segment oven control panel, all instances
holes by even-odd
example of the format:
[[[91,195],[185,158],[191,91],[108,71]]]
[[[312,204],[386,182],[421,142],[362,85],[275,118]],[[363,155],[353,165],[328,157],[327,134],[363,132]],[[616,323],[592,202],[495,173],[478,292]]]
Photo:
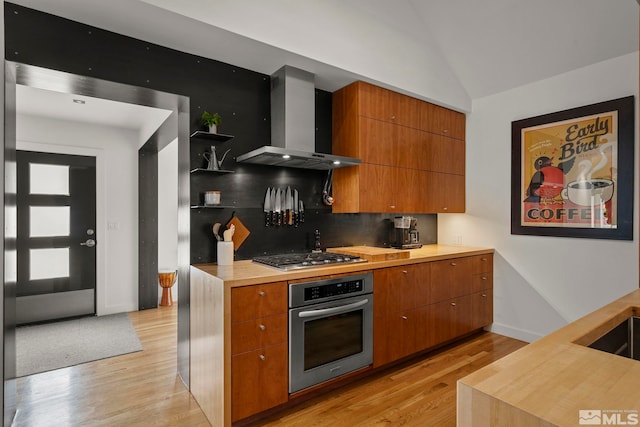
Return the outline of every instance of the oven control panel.
[[[304,301],[313,301],[330,297],[350,294],[355,293],[361,293],[363,289],[363,279],[355,280],[331,284],[308,287],[304,289]]]
[[[363,274],[358,274],[293,284],[289,284],[289,307],[296,307],[304,306],[309,304],[340,299],[363,294],[368,294],[373,292],[373,276],[370,272]]]

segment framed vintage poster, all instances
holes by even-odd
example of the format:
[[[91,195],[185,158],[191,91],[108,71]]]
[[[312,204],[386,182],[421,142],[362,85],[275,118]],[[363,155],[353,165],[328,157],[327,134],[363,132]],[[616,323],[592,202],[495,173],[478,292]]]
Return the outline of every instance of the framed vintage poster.
[[[512,122],[512,153],[511,234],[517,234],[627,240],[633,240],[634,170],[634,98],[632,96]]]

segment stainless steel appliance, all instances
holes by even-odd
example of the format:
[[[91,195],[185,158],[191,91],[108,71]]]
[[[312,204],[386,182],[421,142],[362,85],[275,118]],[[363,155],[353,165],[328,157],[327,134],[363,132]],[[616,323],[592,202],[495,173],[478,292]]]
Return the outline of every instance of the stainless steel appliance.
[[[372,331],[373,323],[373,277],[371,273],[367,273],[289,285],[289,392],[292,393],[367,366],[372,363],[373,353]]]
[[[419,233],[417,229],[417,220],[415,217],[407,216],[398,216],[394,218],[394,242],[391,247],[405,249],[419,248],[423,245],[419,241]]]
[[[315,252],[313,253],[297,253],[274,255],[253,257],[252,261],[287,271],[297,269],[323,266],[327,265],[366,262],[368,261],[356,256],[347,255],[328,252]]]
[[[271,145],[263,146],[249,152],[237,156],[236,161],[266,165],[321,170],[328,170],[340,167],[356,165],[362,163],[360,159],[315,152],[315,76],[310,72],[290,66],[284,66],[271,75]]]

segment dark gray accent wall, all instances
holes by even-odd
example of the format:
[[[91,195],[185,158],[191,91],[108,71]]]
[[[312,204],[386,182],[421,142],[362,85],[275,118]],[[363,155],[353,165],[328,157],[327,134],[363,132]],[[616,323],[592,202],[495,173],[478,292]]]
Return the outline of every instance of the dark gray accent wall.
[[[6,3],[7,58],[36,65],[184,95],[190,98],[189,132],[205,129],[198,123],[202,111],[218,112],[224,118],[218,132],[234,136],[231,140],[217,145],[218,152],[231,151],[224,163],[224,168],[236,171],[227,175],[191,174],[188,198],[191,205],[202,204],[203,193],[208,190],[222,191],[222,204],[229,207],[222,209],[192,209],[190,213],[190,263],[216,262],[216,244],[210,228],[214,222],[226,223],[235,213],[252,233],[236,254],[236,259],[247,259],[260,254],[309,250],[312,246],[314,229],[321,231],[323,247],[350,245],[388,245],[392,215],[371,214],[335,215],[321,201],[322,186],[327,172],[282,168],[236,163],[235,156],[270,143],[270,89],[269,76],[216,61],[180,52],[29,9]],[[267,187],[287,187],[298,188],[307,209],[306,222],[298,227],[266,228],[264,224],[262,205]],[[331,152],[331,93],[316,90],[316,150],[323,152]],[[418,215],[419,232],[424,243],[436,242],[436,215]],[[191,139],[190,168],[205,166],[203,154],[210,149],[210,141]]]
[[[157,283],[158,263],[158,153],[178,136],[178,112],[174,111],[139,150],[138,155],[138,189],[139,193],[138,214],[139,220],[138,229],[139,237],[138,241],[139,281],[139,309],[157,308],[158,304],[158,287]],[[179,174],[188,171],[186,167],[179,170]],[[183,141],[183,146],[188,146],[188,141]],[[182,152],[188,152],[188,148],[183,148]],[[178,150],[182,148],[179,143]]]
[[[157,307],[158,296],[157,283],[148,279],[157,275],[158,269],[158,169],[158,152],[145,146],[140,149],[138,153],[139,196],[138,203],[138,232],[139,236],[138,243],[138,281],[139,285],[138,300],[138,306],[140,310]]]

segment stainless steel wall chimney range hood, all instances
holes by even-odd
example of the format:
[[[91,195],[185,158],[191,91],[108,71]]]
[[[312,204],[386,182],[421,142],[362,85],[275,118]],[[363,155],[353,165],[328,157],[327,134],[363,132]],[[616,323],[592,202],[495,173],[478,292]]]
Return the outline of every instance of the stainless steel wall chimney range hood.
[[[271,76],[271,146],[264,146],[237,157],[235,161],[267,165],[322,170],[328,170],[340,167],[357,165],[362,162],[358,159],[315,152],[315,91],[314,74],[289,66],[283,66]]]

